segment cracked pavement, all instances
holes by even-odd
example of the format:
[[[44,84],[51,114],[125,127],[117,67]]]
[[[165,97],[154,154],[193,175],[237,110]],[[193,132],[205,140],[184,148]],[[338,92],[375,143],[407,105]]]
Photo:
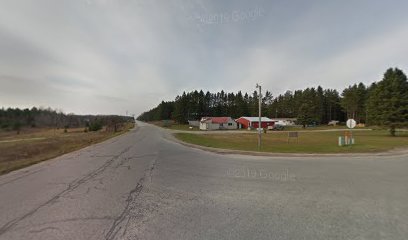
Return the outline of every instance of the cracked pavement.
[[[405,239],[408,234],[408,156],[346,156],[270,157],[260,156],[222,155],[187,147],[171,141],[168,131],[139,122],[138,128],[116,138],[4,175],[0,177],[0,239],[43,239],[235,239]]]

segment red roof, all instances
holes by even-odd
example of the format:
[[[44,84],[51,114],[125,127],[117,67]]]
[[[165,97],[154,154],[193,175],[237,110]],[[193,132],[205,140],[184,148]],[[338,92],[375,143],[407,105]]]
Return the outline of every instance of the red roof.
[[[230,119],[230,117],[207,117],[202,119],[205,121],[209,121],[210,119],[212,123],[218,123],[216,124],[224,123],[228,123]]]
[[[230,118],[228,117],[212,117],[211,119],[213,123],[228,123],[228,122]]]

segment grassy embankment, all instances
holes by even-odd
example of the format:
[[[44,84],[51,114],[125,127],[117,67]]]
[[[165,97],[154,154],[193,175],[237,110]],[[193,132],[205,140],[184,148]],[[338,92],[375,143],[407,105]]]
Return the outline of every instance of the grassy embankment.
[[[298,143],[292,138],[289,144],[287,141],[288,132],[270,132],[262,135],[263,142],[261,151],[265,152],[288,153],[350,153],[373,152],[378,152],[390,150],[396,148],[408,148],[408,132],[400,132],[399,136],[393,137],[389,135],[389,131],[385,130],[375,130],[371,131],[357,131],[353,132],[356,143],[355,145],[338,147],[338,137],[345,134],[342,132],[299,132],[299,139]],[[250,151],[257,151],[257,135],[248,133],[224,134],[204,134],[176,133],[175,136],[180,140],[193,144],[216,148]]]
[[[96,132],[84,132],[84,128],[68,129],[68,133],[64,133],[64,129],[23,129],[20,134],[17,135],[15,131],[4,131],[0,132],[0,174],[2,174],[31,165],[45,160],[53,158],[66,153],[74,151],[93,144],[98,143],[126,132],[130,129],[134,127],[134,123],[129,123],[117,132],[108,132],[103,129]]]

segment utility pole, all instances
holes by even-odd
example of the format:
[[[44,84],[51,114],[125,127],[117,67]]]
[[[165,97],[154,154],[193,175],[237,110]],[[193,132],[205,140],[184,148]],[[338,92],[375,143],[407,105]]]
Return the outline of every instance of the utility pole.
[[[261,124],[261,108],[262,100],[261,91],[261,87],[258,83],[256,86],[256,88],[259,88],[259,95],[258,93],[259,103],[258,105],[259,109],[259,117],[258,130],[257,128],[258,132],[258,151],[262,150],[261,149],[261,133],[262,135],[261,129],[262,125]]]

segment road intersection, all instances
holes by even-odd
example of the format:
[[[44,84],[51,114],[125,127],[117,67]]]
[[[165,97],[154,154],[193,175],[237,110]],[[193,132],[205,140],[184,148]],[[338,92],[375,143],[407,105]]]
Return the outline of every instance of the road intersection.
[[[169,132],[138,121],[139,127],[126,134],[63,156],[4,175],[0,177],[0,239],[213,239],[405,239],[408,234],[408,155],[370,156],[275,156],[255,156],[213,153],[185,146],[171,140]]]

